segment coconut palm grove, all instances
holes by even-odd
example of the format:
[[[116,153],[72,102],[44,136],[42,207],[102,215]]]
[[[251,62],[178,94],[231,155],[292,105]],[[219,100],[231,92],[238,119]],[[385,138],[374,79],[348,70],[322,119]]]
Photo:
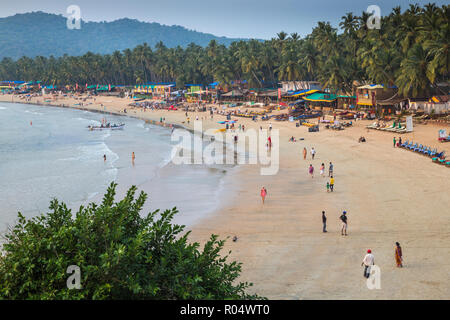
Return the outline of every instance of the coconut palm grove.
[[[396,6],[390,14],[382,17],[380,29],[369,29],[366,22],[370,15],[364,11],[360,16],[349,12],[342,17],[338,27],[326,22],[318,22],[311,33],[302,39],[297,33],[279,32],[274,38],[265,41],[255,40],[233,42],[227,47],[212,39],[206,48],[192,43],[185,47],[168,48],[161,41],[153,48],[144,43],[133,48],[102,55],[89,52],[81,56],[43,57],[23,57],[17,60],[5,57],[0,64],[0,79],[21,79],[29,81],[39,80],[50,85],[105,83],[131,85],[150,82],[176,82],[177,88],[189,83],[205,84],[218,80],[225,87],[234,79],[246,80],[251,87],[259,88],[285,80],[319,80],[323,86],[335,92],[350,92],[354,80],[397,86],[403,95],[413,97],[424,95],[439,82],[449,80],[449,5],[440,7],[432,3],[422,6],[411,4],[405,11]]]

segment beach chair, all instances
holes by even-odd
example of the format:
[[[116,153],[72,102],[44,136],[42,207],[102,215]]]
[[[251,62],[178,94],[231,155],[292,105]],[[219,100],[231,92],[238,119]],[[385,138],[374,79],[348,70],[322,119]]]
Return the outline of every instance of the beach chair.
[[[400,145],[400,146],[404,148],[408,145],[409,141],[407,140]]]
[[[450,167],[450,161],[446,161],[445,164],[447,167]]]
[[[411,150],[413,150],[418,146],[417,142],[415,145],[412,145],[408,148]]]
[[[423,147],[421,143],[420,145],[414,148],[413,151],[416,152],[418,151]]]
[[[436,148],[432,150],[429,154],[430,157],[432,157],[436,156],[437,152],[437,149]]]
[[[422,150],[422,154],[427,155],[430,150],[430,149],[428,146],[426,147]]]
[[[417,151],[419,153],[423,153],[423,151],[425,148],[425,146],[421,145]]]

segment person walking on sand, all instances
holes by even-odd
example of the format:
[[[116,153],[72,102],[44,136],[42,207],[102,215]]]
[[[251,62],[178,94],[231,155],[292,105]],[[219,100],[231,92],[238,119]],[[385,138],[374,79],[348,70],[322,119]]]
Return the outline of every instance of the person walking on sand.
[[[393,140],[393,146],[395,149],[396,143],[396,137],[394,137]]]
[[[267,196],[267,191],[265,187],[262,187],[260,194],[261,194],[262,202],[264,205],[266,194]]]
[[[328,232],[326,230],[326,223],[327,217],[326,219],[325,211],[322,211],[322,215],[323,229],[323,233],[324,233]]]
[[[304,146],[303,152],[303,156],[304,160],[306,160],[307,152],[306,146],[305,148]]]
[[[364,266],[364,276],[365,278],[369,278],[370,276],[370,269],[373,264],[374,266],[374,257],[370,250],[371,249],[367,250],[367,253],[364,258],[361,264],[361,266]]]
[[[313,168],[312,164],[310,164],[309,171],[309,173],[313,179],[314,170],[314,166]]]
[[[320,174],[323,178],[324,176],[324,172],[325,166],[324,168],[324,163],[322,163],[320,167]]]
[[[341,231],[341,235],[346,236],[347,236],[347,218],[346,211],[343,211],[342,216],[341,214],[340,219],[342,223]]]
[[[316,151],[315,151],[314,147],[312,147],[311,152],[311,156],[313,161],[315,156]]]
[[[334,167],[331,161],[329,164],[329,176],[330,178],[333,174],[333,171]]]
[[[333,192],[334,188],[334,178],[335,177],[331,176],[330,181],[330,191]]]
[[[402,250],[400,245],[399,242],[396,242],[395,253],[395,258],[397,266],[398,267],[403,267],[402,262]]]

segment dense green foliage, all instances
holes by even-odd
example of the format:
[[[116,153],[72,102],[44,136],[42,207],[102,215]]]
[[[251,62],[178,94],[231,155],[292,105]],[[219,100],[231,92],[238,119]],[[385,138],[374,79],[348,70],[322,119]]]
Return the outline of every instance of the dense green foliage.
[[[131,85],[151,81],[176,81],[179,88],[188,83],[207,83],[218,81],[225,85],[236,79],[247,80],[251,87],[260,87],[267,83],[274,83],[280,80],[317,80],[334,92],[349,91],[354,80],[398,86],[402,94],[409,96],[422,96],[440,81],[449,81],[449,38],[450,33],[449,18],[449,6],[438,7],[432,3],[422,7],[411,5],[404,13],[398,6],[387,16],[382,17],[380,29],[368,29],[366,23],[369,16],[365,11],[360,17],[349,13],[342,17],[340,25],[342,32],[325,22],[319,22],[310,35],[302,39],[295,32],[289,36],[283,32],[278,33],[278,37],[263,42],[255,40],[234,42],[227,47],[212,40],[206,48],[191,43],[184,49],[180,46],[168,48],[161,41],[153,49],[145,43],[134,48],[103,55],[88,53],[80,57],[66,56],[58,59],[51,57],[21,58],[16,62],[5,58],[0,64],[0,79],[42,80],[48,84],[107,83]]]
[[[157,23],[148,23],[130,19],[121,19],[110,22],[81,22],[81,29],[68,30],[67,25],[67,18],[61,15],[50,14],[41,12],[20,14],[0,19],[0,59],[7,57],[17,59],[23,56],[33,57],[40,56],[51,56],[59,57],[65,54],[79,56],[89,51],[100,54],[109,54],[115,51],[134,47],[145,42],[152,46],[163,40],[168,47],[174,47],[178,45],[184,47],[192,42],[206,47],[210,40],[215,39],[220,43],[228,45],[235,39],[213,36],[215,35],[193,31],[180,26],[168,26]]]
[[[158,210],[141,218],[140,213],[147,196],[143,192],[135,199],[136,187],[131,187],[124,199],[119,202],[114,202],[116,184],[112,183],[99,206],[93,203],[81,208],[74,217],[64,203],[59,203],[55,198],[51,203],[50,212],[28,220],[19,213],[19,221],[6,235],[6,241],[0,261],[0,298],[7,299],[243,299],[254,299],[259,297],[244,292],[252,284],[236,282],[241,270],[241,265],[236,262],[226,263],[227,257],[219,254],[225,243],[213,235],[201,251],[198,243],[188,243],[188,232],[181,236],[184,227],[172,224],[171,221],[177,209],[167,210],[159,215]],[[81,270],[81,289],[67,289],[66,282],[69,276],[65,270],[71,265],[78,265]]]

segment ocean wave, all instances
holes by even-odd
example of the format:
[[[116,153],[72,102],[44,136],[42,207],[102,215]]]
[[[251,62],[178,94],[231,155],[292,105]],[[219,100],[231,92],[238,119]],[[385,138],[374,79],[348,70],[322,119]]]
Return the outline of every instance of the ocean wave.
[[[30,113],[36,115],[43,115],[43,113],[41,113],[29,110],[25,110],[26,113]]]
[[[0,110],[6,110],[8,108],[5,107],[1,107],[0,105]]]
[[[83,118],[81,117],[77,117],[72,119],[75,119],[73,120],[85,121],[85,122],[87,121],[91,123],[92,124],[96,125],[100,125],[101,123],[101,122],[96,120]]]

